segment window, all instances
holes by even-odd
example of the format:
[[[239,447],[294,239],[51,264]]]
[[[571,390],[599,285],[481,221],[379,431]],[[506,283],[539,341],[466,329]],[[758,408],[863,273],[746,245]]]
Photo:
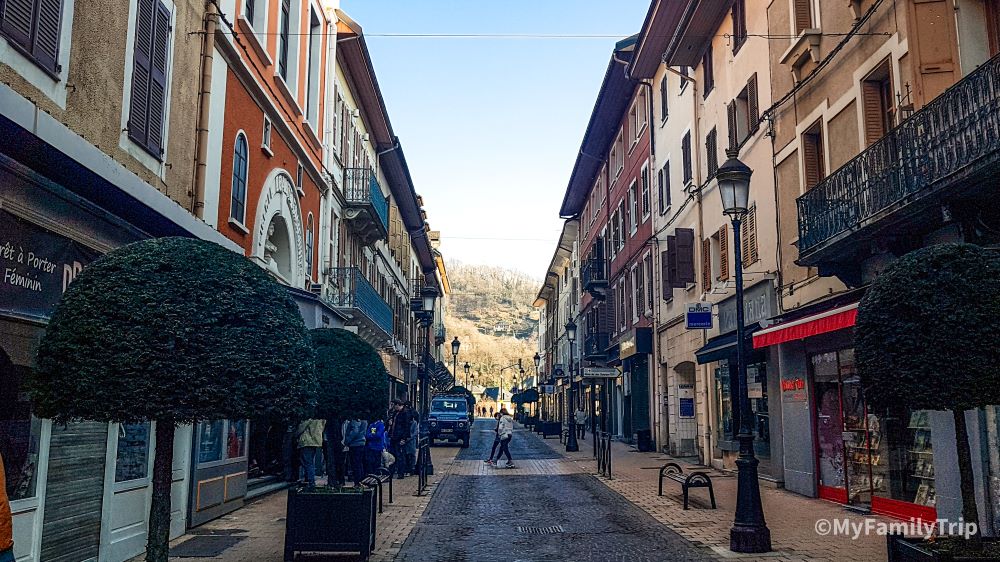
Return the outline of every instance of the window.
[[[894,122],[893,115],[894,111],[892,79],[889,61],[887,60],[862,80],[862,94],[865,141],[867,147],[879,140],[892,129]]]
[[[650,213],[650,198],[649,171],[648,162],[643,165],[641,172],[641,214],[643,221],[649,217]]]
[[[738,148],[753,134],[759,129],[759,117],[757,83],[757,76],[755,72],[750,78],[744,88],[728,107],[729,133],[729,148]]]
[[[713,241],[716,245],[718,258],[715,269],[715,277],[720,281],[727,281],[729,278],[729,249],[728,245],[729,241],[728,228],[728,224],[723,224],[719,230]]]
[[[115,482],[122,482],[148,478],[150,427],[149,421],[142,423],[119,424],[118,435]]]
[[[303,175],[304,169],[302,163],[297,163],[295,186],[300,195],[300,196],[304,195],[303,182]]]
[[[623,131],[619,131],[617,138],[613,144],[609,160],[612,164],[614,172],[613,173],[613,179],[617,179],[623,170],[624,164],[624,140]]]
[[[641,263],[632,269],[633,303],[632,309],[633,317],[633,322],[637,322],[644,311],[645,296],[644,287],[644,268]]]
[[[210,463],[243,457],[247,454],[246,442],[247,434],[247,420],[213,420],[198,424],[197,462],[201,464]]]
[[[255,18],[255,14],[256,8],[254,0],[246,0],[244,7],[244,16],[247,21],[253,26]]]
[[[714,177],[719,167],[718,159],[717,130],[714,126],[706,137],[706,148],[707,174],[709,178]]]
[[[820,182],[826,176],[825,165],[825,156],[824,145],[821,122],[817,122],[802,135],[803,168],[804,172],[805,188],[810,189]]]
[[[247,190],[248,156],[247,141],[245,135],[241,132],[237,136],[234,150],[231,195],[230,219],[231,219],[241,224],[245,224],[245,213]]]
[[[804,31],[813,27],[812,0],[794,0],[793,12],[795,28],[795,34],[798,35]]]
[[[617,226],[619,233],[618,241],[619,241],[618,251],[621,251],[625,245],[625,221],[626,213],[625,202],[623,199],[619,204],[617,216],[618,225]]]
[[[265,114],[263,122],[262,148],[269,156],[273,155],[271,148],[271,144],[272,124],[269,118]]]
[[[670,198],[670,165],[667,161],[658,173],[658,197],[659,211],[661,215],[665,214],[671,203]]]
[[[690,81],[686,78],[690,76],[690,67],[686,66],[679,67],[679,71],[682,76],[680,80],[680,92],[683,92],[687,86]]]
[[[710,43],[703,57],[702,61],[703,77],[703,97],[707,98],[708,96],[714,88],[713,50]]]
[[[985,6],[988,41],[991,57],[1000,54],[1000,0],[990,0]]]
[[[634,120],[632,130],[633,137],[632,144],[637,143],[641,136],[643,130],[646,126],[648,122],[648,107],[647,96],[645,88],[641,87],[632,110]]]
[[[291,0],[281,0],[280,9],[279,29],[278,40],[278,71],[279,75],[287,84],[289,81],[288,71],[290,39]]]
[[[647,254],[645,258],[646,284],[646,310],[651,312],[653,309],[653,296],[654,292],[653,275],[653,265],[652,254]]]
[[[319,74],[320,70],[322,34],[320,21],[314,10],[310,7],[310,16],[307,49],[308,60],[306,82],[306,97],[305,118],[316,131],[318,127],[318,120],[320,84]]]
[[[31,369],[27,366],[14,364],[4,350],[0,347],[0,403],[5,405],[0,420],[0,456],[3,460],[6,477],[6,492],[11,502],[37,496],[38,467],[40,458],[42,423],[40,419],[32,415],[30,396],[25,386]]]
[[[733,5],[732,10],[733,32],[733,53],[736,54],[746,41],[748,36],[746,24],[746,11],[745,0],[736,0]]]
[[[691,134],[689,130],[685,134],[682,140],[682,163],[683,177],[682,179],[685,186],[691,182],[693,178],[692,153],[691,150]]]
[[[751,207],[741,223],[741,241],[742,263],[745,268],[759,261],[759,252],[757,239],[756,218],[756,210],[755,205]]]
[[[618,211],[616,210],[612,213],[611,220],[611,247],[608,256],[614,257],[617,253],[619,246],[620,232],[618,218]]]
[[[669,116],[668,89],[668,77],[666,73],[661,79],[659,92],[660,98],[661,122],[665,122]]]
[[[170,24],[171,14],[161,1],[155,0],[138,0],[129,113],[127,128],[129,138],[158,160],[163,158],[163,129],[166,118],[168,54],[171,28]]]
[[[618,302],[618,318],[620,319],[619,326],[620,331],[624,331],[626,324],[626,287],[624,276],[619,283],[617,292],[619,297]]]
[[[637,206],[638,206],[638,182],[634,180],[629,187],[628,196],[629,232],[631,236],[636,233],[639,214]]]
[[[703,292],[709,292],[713,284],[713,246],[711,238],[706,238],[702,240],[702,260],[701,277]]]
[[[313,278],[314,246],[314,240],[315,236],[314,229],[314,223],[313,214],[309,213],[307,217],[305,239],[307,281],[311,281]]]
[[[58,61],[61,32],[62,0],[8,0],[0,3],[0,34],[7,38],[11,45],[30,59],[37,65],[51,75],[58,75],[61,71]]]

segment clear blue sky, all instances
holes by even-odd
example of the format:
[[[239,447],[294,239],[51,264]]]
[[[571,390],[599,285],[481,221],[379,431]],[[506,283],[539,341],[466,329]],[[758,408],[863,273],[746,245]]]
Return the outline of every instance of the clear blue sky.
[[[563,223],[557,213],[615,41],[640,31],[649,0],[342,0],[341,6],[363,29],[395,132],[401,140],[418,194],[423,196],[431,228],[442,231],[442,251],[447,258],[514,268],[541,279],[550,260]],[[379,34],[503,34],[609,35],[614,37],[574,39],[468,38],[407,38],[378,36]]]

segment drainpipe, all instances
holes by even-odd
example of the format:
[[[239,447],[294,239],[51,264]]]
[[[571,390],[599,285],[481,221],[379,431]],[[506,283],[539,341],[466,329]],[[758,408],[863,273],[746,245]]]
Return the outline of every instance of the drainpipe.
[[[211,98],[211,88],[216,28],[218,15],[217,8],[214,2],[208,1],[206,5],[204,23],[204,34],[202,38],[201,63],[201,74],[199,96],[199,105],[196,123],[196,159],[195,164],[191,212],[200,219],[204,219],[204,201],[208,145],[208,122]]]

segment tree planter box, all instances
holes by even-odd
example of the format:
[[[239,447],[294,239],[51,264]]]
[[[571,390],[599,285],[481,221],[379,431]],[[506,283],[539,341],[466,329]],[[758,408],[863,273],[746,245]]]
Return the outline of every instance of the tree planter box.
[[[375,546],[377,503],[376,493],[373,489],[354,490],[349,488],[343,490],[318,488],[312,491],[297,487],[289,490],[288,494],[284,556],[285,562],[292,562],[296,552],[359,552],[362,559],[367,559]]]
[[[888,562],[929,562],[938,561],[969,562],[995,559],[985,554],[981,557],[957,556],[947,552],[938,552],[925,547],[923,539],[917,538],[909,539],[901,535],[887,535]],[[983,541],[988,544],[997,540],[988,538]]]

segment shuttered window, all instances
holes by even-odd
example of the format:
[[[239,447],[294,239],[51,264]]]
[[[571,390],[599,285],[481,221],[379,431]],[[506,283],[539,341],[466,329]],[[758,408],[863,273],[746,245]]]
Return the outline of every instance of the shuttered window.
[[[683,178],[683,182],[685,185],[693,180],[692,160],[691,145],[691,134],[689,130],[685,134],[682,140],[682,156]]]
[[[718,233],[720,256],[720,266],[718,279],[721,281],[725,281],[729,279],[729,259],[728,236],[728,224],[723,224]]]
[[[290,0],[282,0],[280,8],[280,23],[278,41],[278,64],[279,76],[287,82],[288,78],[289,42],[291,8],[291,4]]]
[[[676,249],[675,237],[667,235],[667,250],[661,253],[661,270],[662,298],[667,301],[672,300],[674,284],[676,261],[675,253]]]
[[[703,75],[703,97],[707,98],[708,96],[714,88],[714,78],[713,55],[713,51],[711,45],[709,45],[703,57],[702,63]]]
[[[306,262],[306,272],[307,282],[311,282],[313,278],[314,246],[315,235],[313,214],[309,213],[307,218],[305,238]]]
[[[759,254],[757,238],[756,217],[756,209],[754,205],[748,212],[741,224],[741,240],[742,262],[743,266],[747,267],[759,260]]]
[[[164,4],[156,0],[138,0],[128,130],[129,138],[160,160],[163,154],[163,132],[165,116],[167,76],[170,36],[170,13]]]
[[[661,78],[660,87],[660,97],[661,121],[666,121],[669,115],[668,90],[668,79],[666,74]]]
[[[693,229],[678,228],[675,232],[676,248],[676,272],[673,278],[674,286],[680,288],[684,288],[689,284],[695,283],[694,249],[695,238]]]
[[[61,30],[62,0],[0,0],[0,31],[16,49],[20,51],[51,75],[58,75],[61,70],[58,59]]]
[[[242,224],[245,223],[245,212],[248,160],[248,149],[246,137],[242,133],[237,136],[234,150],[233,165],[230,218]]]
[[[735,149],[740,145],[738,118],[737,100],[734,100],[727,105],[728,131],[729,149]]]
[[[703,292],[707,292],[711,290],[712,284],[712,267],[711,244],[711,238],[702,239],[702,263],[701,272]]]
[[[813,27],[812,8],[812,0],[794,0],[794,13],[795,33],[800,34],[805,30]]]
[[[670,183],[670,166],[669,162],[666,162],[658,173],[658,199],[660,214],[662,215],[666,213],[671,204]]]
[[[718,157],[718,152],[717,129],[713,127],[706,137],[707,172],[709,178],[713,178],[719,168]]]
[[[745,0],[736,0],[733,5],[732,10],[733,32],[733,54],[737,53],[745,42],[747,38],[746,15],[746,11]]]
[[[885,61],[865,78],[861,83],[865,141],[868,146],[880,140],[893,127],[893,111],[894,107],[893,98],[891,73],[889,61]]]
[[[818,122],[803,134],[802,139],[803,161],[805,185],[805,189],[810,189],[820,182],[825,176],[825,160],[822,133],[822,124]]]
[[[760,118],[759,113],[757,74],[753,73],[749,79],[746,87],[747,95],[748,117],[748,128],[751,134],[756,132],[759,128],[759,122]]]

